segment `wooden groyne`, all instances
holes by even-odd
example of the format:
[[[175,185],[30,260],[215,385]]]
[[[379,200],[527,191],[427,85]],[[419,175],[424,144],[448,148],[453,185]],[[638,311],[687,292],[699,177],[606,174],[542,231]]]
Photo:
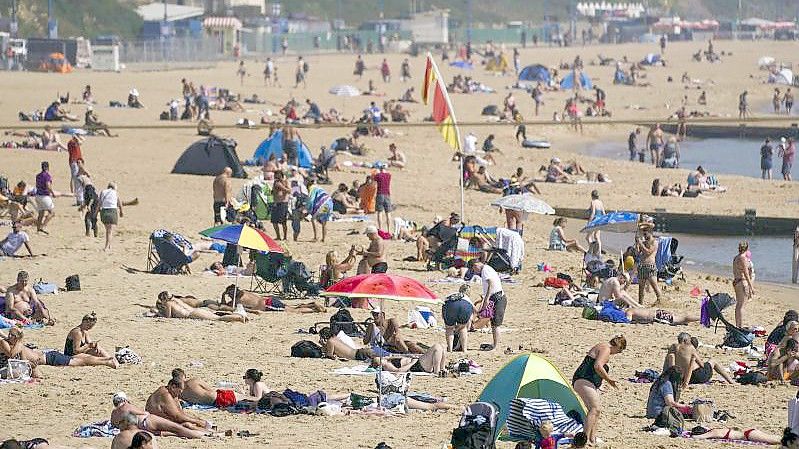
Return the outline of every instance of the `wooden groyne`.
[[[689,234],[739,236],[749,235],[770,236],[785,236],[792,235],[795,229],[799,224],[799,218],[767,217],[757,216],[755,209],[745,209],[741,215],[717,215],[682,213],[673,213],[656,209],[652,211],[634,211],[653,217],[656,230],[660,232],[668,232]],[[586,209],[568,208],[555,208],[557,216],[586,220],[588,219],[588,213]]]
[[[702,124],[691,124],[690,121],[687,125],[687,136],[697,138],[728,138],[751,139],[761,139],[770,138],[775,141],[781,137],[792,137],[796,140],[799,139],[799,124],[793,123],[789,126],[785,126],[781,127],[773,126],[748,125],[743,123],[739,124],[714,124],[710,125]],[[661,128],[665,133],[676,134],[677,130],[677,124],[668,123],[661,124]]]

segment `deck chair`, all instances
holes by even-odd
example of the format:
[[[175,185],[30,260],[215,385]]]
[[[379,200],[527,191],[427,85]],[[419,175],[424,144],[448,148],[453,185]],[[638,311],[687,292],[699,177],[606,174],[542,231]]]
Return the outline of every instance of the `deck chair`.
[[[148,254],[148,271],[154,274],[190,274],[191,272],[189,265],[192,261],[192,258],[186,255],[182,248],[168,238],[164,237],[151,236]]]
[[[285,257],[280,253],[267,253],[257,252],[254,257],[256,269],[251,278],[250,290],[257,293],[266,294],[275,294],[281,291],[282,278],[278,275],[278,270],[283,267]]]

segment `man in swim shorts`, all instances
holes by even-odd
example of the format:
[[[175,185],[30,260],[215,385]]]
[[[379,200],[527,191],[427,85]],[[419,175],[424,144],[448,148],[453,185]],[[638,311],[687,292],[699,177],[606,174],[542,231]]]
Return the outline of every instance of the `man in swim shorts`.
[[[183,381],[185,389],[180,393],[180,399],[190,404],[197,404],[210,406],[214,406],[218,408],[225,408],[234,405],[238,402],[238,398],[233,390],[225,389],[214,389],[203,381],[197,378],[188,378],[185,372],[180,368],[175,368],[171,374],[173,379]]]
[[[184,412],[180,404],[179,398],[185,387],[184,382],[179,379],[172,378],[165,386],[159,387],[155,392],[151,394],[146,403],[145,410],[152,415],[157,416],[181,425],[189,429],[198,430],[209,428],[209,422]]]

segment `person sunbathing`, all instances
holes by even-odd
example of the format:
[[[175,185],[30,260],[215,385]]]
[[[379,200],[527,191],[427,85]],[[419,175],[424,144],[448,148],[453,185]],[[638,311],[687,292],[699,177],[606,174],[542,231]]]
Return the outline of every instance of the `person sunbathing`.
[[[6,289],[5,316],[11,319],[19,320],[26,323],[30,321],[43,323],[47,325],[54,325],[55,321],[51,316],[49,309],[46,306],[38,297],[35,291],[29,283],[29,274],[25,271],[20,271],[17,276],[17,282]]]
[[[692,439],[718,439],[730,441],[746,441],[754,443],[762,443],[768,445],[780,445],[784,438],[758,430],[754,428],[743,430],[736,428],[719,428],[715,429],[697,428],[692,429]],[[784,445],[785,448],[794,447],[795,445]],[[786,433],[790,433],[790,429],[786,429]],[[704,431],[703,434],[698,432]]]
[[[226,393],[222,393],[230,390],[219,390],[212,387],[200,379],[195,377],[190,379],[182,368],[174,368],[171,373],[171,378],[183,382],[184,388],[180,394],[180,399],[186,403],[210,406],[223,407],[219,399],[225,399]],[[237,399],[233,394],[233,404]]]
[[[681,325],[700,321],[700,315],[691,313],[681,314],[668,311],[664,309],[648,308],[643,308],[639,303],[639,305],[629,309],[625,312],[628,319],[632,322],[641,324],[660,323],[672,325]]]
[[[138,416],[132,413],[126,413],[122,415],[118,427],[120,431],[113,439],[112,442],[111,449],[128,449],[131,447],[134,435],[140,432],[145,432],[138,427]]]
[[[380,342],[379,345],[388,351],[393,353],[406,354],[422,354],[426,351],[416,343],[410,340],[405,340],[400,333],[401,326],[396,318],[387,319],[385,315],[378,307],[371,311],[373,320],[375,320],[368,325],[366,333],[363,338],[363,343],[367,344]]]
[[[504,191],[503,190],[500,183],[492,180],[486,172],[485,166],[480,166],[475,174],[474,172],[469,179],[469,184],[482,192],[500,194]]]
[[[713,376],[714,371],[723,377],[726,382],[730,384],[734,383],[731,374],[728,369],[719,363],[709,358],[703,362],[697,350],[699,343],[697,337],[691,337],[688,333],[682,332],[677,336],[677,343],[670,346],[664,360],[664,370],[674,366],[678,368],[682,374],[681,383],[681,389],[685,389],[690,384],[704,384],[710,382]]]
[[[214,262],[209,266],[208,271],[218,276],[238,276],[251,277],[256,271],[256,264],[254,260],[250,260],[245,267],[241,267],[234,265],[229,265],[225,266],[222,262]]]
[[[175,436],[192,439],[201,438],[204,436],[210,436],[210,432],[191,429],[141,409],[135,406],[129,402],[126,393],[119,392],[114,395],[112,400],[114,407],[110,417],[111,424],[120,429],[123,417],[127,414],[133,414],[137,419],[137,425],[140,430],[156,433],[162,436]]]
[[[375,354],[371,349],[357,343],[350,337],[342,332],[337,335],[331,335],[331,329],[326,327],[320,330],[319,335],[319,341],[327,358],[339,360],[350,360],[367,361],[372,359]]]
[[[263,296],[244,290],[231,283],[223,292],[220,304],[223,309],[226,306],[231,307],[235,304],[242,304],[245,310],[256,312],[267,311],[284,311],[292,313],[323,313],[328,310],[321,304],[316,302],[301,303],[299,304],[286,306],[282,301],[275,297],[269,295]],[[230,298],[230,302],[225,301],[226,298]],[[235,302],[233,299],[235,295]]]
[[[84,366],[106,366],[114,369],[118,368],[119,364],[115,357],[99,357],[87,354],[76,354],[72,356],[68,356],[60,352],[53,350],[43,351],[29,348],[22,343],[24,335],[23,331],[18,328],[12,328],[5,339],[0,339],[0,355],[4,356],[8,359],[21,359],[30,362],[32,366],[32,377],[40,377],[37,368],[44,365],[53,366],[75,367]]]
[[[178,424],[188,429],[195,430],[202,430],[210,427],[209,422],[187,413],[181,407],[179,399],[186,385],[179,379],[173,378],[169,380],[166,386],[161,386],[153,393],[148,398],[144,410],[152,415],[160,417]]]
[[[799,343],[791,337],[787,336],[785,342],[772,351],[767,360],[768,371],[767,376],[769,380],[778,380],[782,382],[794,379],[799,377],[799,371],[796,366],[799,366]]]
[[[214,321],[235,322],[246,322],[247,319],[246,312],[235,312],[222,315],[218,315],[210,310],[192,307],[174,296],[162,299],[159,294],[159,298],[156,302],[155,311],[158,316],[168,318],[194,319]]]
[[[382,367],[383,370],[390,372],[423,372],[436,374],[442,377],[446,374],[446,347],[440,343],[434,343],[420,358],[398,357],[385,357],[381,359],[373,359],[373,365]]]

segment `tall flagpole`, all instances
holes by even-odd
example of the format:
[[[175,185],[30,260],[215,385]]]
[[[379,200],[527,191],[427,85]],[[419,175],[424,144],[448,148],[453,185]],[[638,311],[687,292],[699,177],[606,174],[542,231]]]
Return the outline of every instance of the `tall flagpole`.
[[[457,144],[456,150],[460,151],[461,138],[454,111],[451,101],[447,93],[446,86],[438,68],[430,52],[427,55],[432,64],[431,64],[434,74],[436,82],[444,94],[443,97],[446,103],[449,112],[449,116],[451,120],[451,124],[447,124],[443,126],[451,126],[454,130]],[[461,221],[465,223],[465,197],[464,174],[464,158],[461,154],[459,168],[459,180]]]

